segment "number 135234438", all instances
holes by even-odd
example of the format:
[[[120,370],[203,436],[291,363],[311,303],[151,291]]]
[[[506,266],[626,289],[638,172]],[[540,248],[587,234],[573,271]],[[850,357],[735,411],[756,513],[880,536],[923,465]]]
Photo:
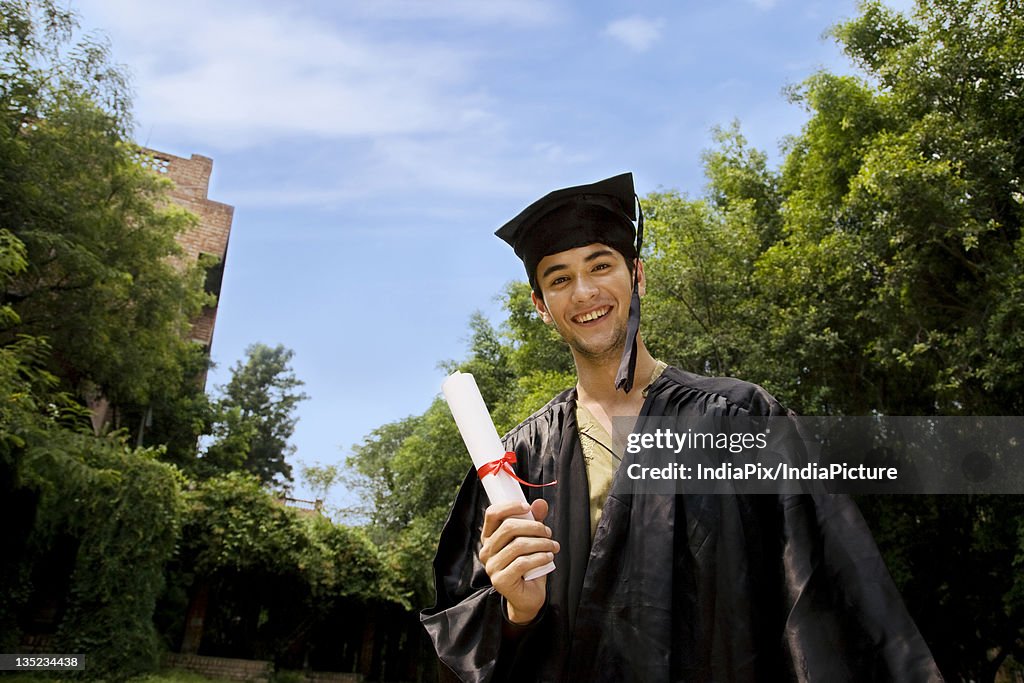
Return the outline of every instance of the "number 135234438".
[[[80,654],[33,654],[29,655],[11,654],[0,654],[0,671],[38,671],[83,670],[85,666],[84,656]]]

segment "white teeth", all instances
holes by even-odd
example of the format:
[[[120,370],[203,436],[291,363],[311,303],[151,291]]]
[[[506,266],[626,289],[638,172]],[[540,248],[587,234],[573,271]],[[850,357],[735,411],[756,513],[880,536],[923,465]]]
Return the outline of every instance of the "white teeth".
[[[605,315],[610,309],[606,307],[576,317],[576,322],[588,322],[599,318]]]

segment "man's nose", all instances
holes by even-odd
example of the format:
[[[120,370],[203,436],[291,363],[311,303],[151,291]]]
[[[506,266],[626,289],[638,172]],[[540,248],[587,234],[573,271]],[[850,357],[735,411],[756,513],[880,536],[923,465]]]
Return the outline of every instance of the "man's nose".
[[[574,300],[579,301],[585,301],[597,295],[598,289],[592,279],[585,275],[576,278],[573,293]]]

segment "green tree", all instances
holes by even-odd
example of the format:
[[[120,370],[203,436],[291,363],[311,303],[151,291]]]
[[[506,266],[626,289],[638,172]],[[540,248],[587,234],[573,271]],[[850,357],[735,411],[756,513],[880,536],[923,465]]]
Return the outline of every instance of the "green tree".
[[[338,464],[323,465],[319,462],[313,465],[302,465],[300,471],[301,480],[309,490],[313,492],[316,506],[316,510],[328,517],[339,521],[352,515],[352,511],[328,504],[328,498],[332,490],[339,484],[343,483],[344,474]]]
[[[0,225],[24,243],[28,267],[5,283],[0,299],[19,315],[19,321],[3,332],[1,344],[25,334],[47,338],[53,351],[50,368],[66,388],[83,397],[101,395],[118,406],[146,405],[157,397],[175,394],[190,377],[183,375],[192,353],[187,338],[190,320],[208,300],[201,287],[201,271],[174,261],[182,253],[174,237],[194,224],[194,218],[164,200],[168,183],[138,164],[136,147],[126,138],[131,126],[127,82],[123,71],[110,63],[105,44],[93,39],[70,43],[77,19],[50,0],[35,2],[3,2],[0,6]]]
[[[164,584],[163,570],[177,538],[181,507],[179,473],[157,460],[158,450],[129,448],[123,433],[95,437],[86,412],[69,393],[60,390],[58,378],[46,369],[52,351],[43,339],[23,335],[0,347],[0,458],[0,515],[4,520],[6,548],[0,560],[0,582],[6,587],[0,596],[0,649],[18,651],[22,625],[39,616],[39,604],[57,604],[60,608],[53,644],[55,650],[87,654],[90,677],[117,679],[155,668],[159,645],[152,621],[156,600]],[[0,279],[15,276],[27,266],[24,249],[13,235],[0,229]],[[8,306],[0,307],[0,326],[17,324],[17,314]]]
[[[309,397],[299,389],[305,384],[295,376],[290,364],[295,352],[280,345],[272,348],[263,344],[253,344],[246,349],[246,360],[235,363],[230,381],[221,388],[221,396],[215,405],[219,415],[215,426],[216,440],[205,453],[204,461],[208,470],[221,472],[239,469],[254,473],[264,484],[292,482],[291,467],[286,459],[296,448],[289,443],[298,419],[294,414],[297,404]]]
[[[834,34],[871,80],[817,74],[792,93],[810,110],[811,119],[793,143],[782,173],[786,240],[775,245],[758,265],[761,284],[779,315],[771,316],[770,336],[776,350],[799,348],[776,379],[805,411],[862,412],[870,409],[899,414],[1020,414],[1022,403],[1021,259],[1022,200],[1019,187],[1024,161],[1019,133],[1024,114],[1020,101],[1020,46],[1024,29],[1016,3],[951,1],[920,4],[912,17],[903,17],[875,2],[865,3],[860,17],[836,28]],[[801,339],[814,339],[813,346],[793,343]]]
[[[958,0],[918,3],[912,15],[899,15],[878,2],[864,2],[860,16],[833,29],[834,37],[864,72],[864,78],[819,73],[791,92],[808,109],[811,119],[792,141],[781,175],[783,237],[757,260],[754,281],[765,305],[762,355],[777,360],[760,365],[760,380],[801,412],[863,414],[1022,414],[1024,348],[1023,249],[1021,231],[1024,203],[1019,186],[1024,173],[1022,52],[1024,28],[1020,3]],[[1024,506],[1016,497],[973,497],[865,499],[862,505],[910,606],[948,679],[992,680],[1008,656],[1020,661],[1023,631],[1020,528]]]
[[[90,676],[114,680],[155,667],[159,651],[152,624],[153,606],[163,582],[163,567],[176,543],[180,506],[180,476],[158,459],[161,449],[139,449],[121,430],[96,437],[81,401],[98,393],[120,405],[143,404],[175,392],[188,378],[182,370],[192,351],[184,339],[190,317],[206,301],[197,272],[180,272],[171,261],[181,253],[173,238],[193,220],[164,203],[166,184],[142,169],[127,135],[131,126],[127,85],[122,70],[110,63],[104,43],[90,38],[72,44],[77,19],[54,2],[0,2],[0,494],[7,543],[0,559],[0,640],[5,651],[18,651],[22,626],[40,615],[39,604],[58,604],[53,645],[58,651],[86,653]]]
[[[749,352],[753,298],[752,271],[758,252],[757,230],[750,204],[737,200],[726,210],[721,209],[704,200],[689,200],[673,192],[651,194],[643,200],[650,225],[646,266],[649,281],[648,294],[643,303],[645,339],[655,355],[675,364],[703,374],[728,375],[741,373],[740,367]]]
[[[422,416],[411,416],[378,427],[364,438],[363,443],[352,446],[352,452],[346,459],[346,472],[343,480],[350,490],[358,492],[355,514],[379,527],[392,527],[391,520],[399,517],[399,513],[389,511],[388,506],[401,504],[397,496],[393,496],[397,485],[395,472],[392,466],[392,459],[406,438],[416,430],[423,420]]]
[[[768,161],[765,153],[749,146],[741,132],[739,121],[734,121],[729,127],[713,127],[712,136],[715,146],[702,154],[704,173],[708,181],[705,190],[707,200],[710,205],[727,214],[732,210],[746,210],[751,214],[749,220],[758,235],[757,250],[762,252],[781,238],[782,222],[781,208],[783,199],[781,191],[779,174],[768,167]]]
[[[143,438],[140,445],[159,446],[165,450],[160,459],[175,465],[191,477],[210,476],[211,472],[225,472],[232,467],[218,463],[215,467],[199,458],[201,438],[212,435],[216,438],[224,434],[228,425],[236,425],[240,420],[218,415],[215,403],[207,393],[203,381],[210,367],[210,359],[204,347],[195,344],[182,363],[183,380],[176,391],[153,398],[141,416]],[[227,449],[230,454],[243,449],[237,442],[241,440],[242,429]],[[228,461],[237,467],[234,456],[227,456]]]
[[[240,471],[207,479],[187,493],[179,553],[169,569],[169,586],[161,612],[161,627],[173,646],[177,646],[186,614],[202,614],[205,625],[201,638],[204,648],[215,651],[232,651],[249,657],[281,659],[287,657],[299,641],[308,644],[309,636],[329,618],[350,617],[351,606],[378,603],[408,604],[395,587],[391,567],[363,530],[337,525],[318,515],[304,516],[275,499],[256,476]]]

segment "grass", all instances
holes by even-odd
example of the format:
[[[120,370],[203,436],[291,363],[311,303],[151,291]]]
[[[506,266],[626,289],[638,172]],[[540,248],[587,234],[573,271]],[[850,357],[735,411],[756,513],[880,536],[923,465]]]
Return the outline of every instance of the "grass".
[[[209,678],[195,673],[173,669],[161,669],[156,672],[132,679],[131,678],[129,683],[227,683],[227,679]],[[237,683],[235,680],[230,683]]]
[[[195,673],[172,669],[161,669],[156,672],[129,679],[129,683],[238,683],[235,681],[229,681],[222,679],[208,678]],[[0,683],[53,683],[70,680],[59,676],[54,672],[35,672],[29,673],[20,672],[16,673],[7,673],[0,675]]]

